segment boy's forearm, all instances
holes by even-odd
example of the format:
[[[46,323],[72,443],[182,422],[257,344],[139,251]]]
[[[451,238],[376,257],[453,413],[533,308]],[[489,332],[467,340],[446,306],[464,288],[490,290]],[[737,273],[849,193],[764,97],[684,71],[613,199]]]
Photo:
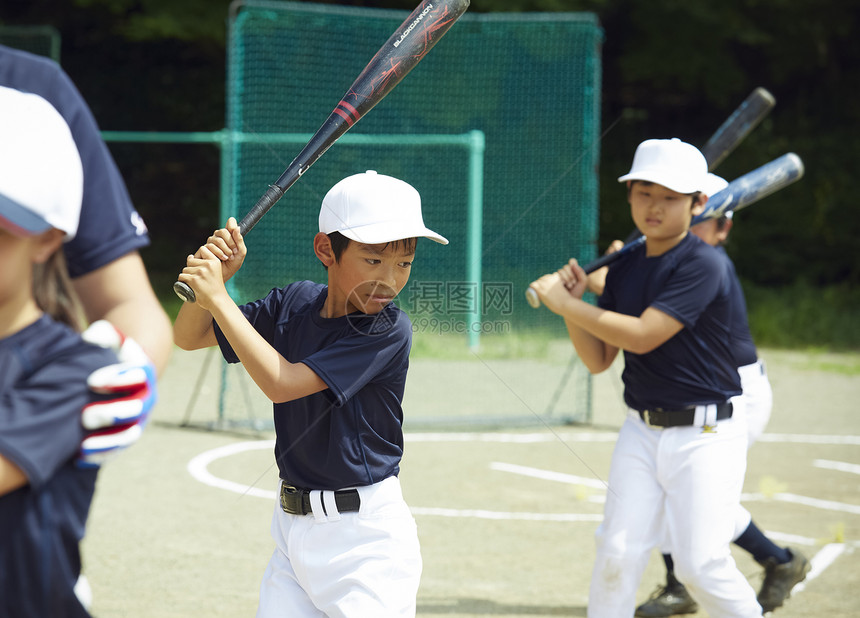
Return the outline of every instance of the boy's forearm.
[[[638,354],[645,354],[660,346],[677,333],[683,326],[680,322],[659,310],[650,307],[639,317],[602,309],[577,299],[571,299],[561,314],[565,321],[585,331],[611,348],[621,349]]]
[[[174,343],[183,350],[194,350],[206,347],[210,347],[217,344],[213,327],[213,319],[210,312],[201,308],[195,303],[184,303],[181,307],[173,326],[173,333]]]
[[[572,327],[581,330],[602,343],[604,347],[608,346],[617,349],[630,349],[637,347],[635,343],[640,326],[638,318],[602,309],[578,299],[571,299],[562,315],[570,333]],[[587,338],[579,335],[578,339],[585,345],[597,345],[592,342],[586,343]],[[571,334],[572,342],[575,337]]]
[[[212,314],[230,345],[252,379],[270,400],[277,403],[293,400],[325,389],[327,386],[312,370],[302,363],[290,363],[267,341],[258,333],[233,302],[228,298],[213,305]]]
[[[608,368],[614,360],[619,349],[609,345],[586,330],[565,318],[565,323],[570,339],[583,363],[591,374],[600,373]]]

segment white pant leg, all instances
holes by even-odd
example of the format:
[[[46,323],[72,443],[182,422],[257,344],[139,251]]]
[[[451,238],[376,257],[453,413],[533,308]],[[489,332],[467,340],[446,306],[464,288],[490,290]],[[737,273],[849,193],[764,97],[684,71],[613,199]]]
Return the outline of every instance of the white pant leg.
[[[649,558],[650,550],[659,542],[661,513],[663,506],[663,491],[657,482],[656,456],[662,431],[649,428],[638,419],[628,418],[621,427],[612,458],[609,476],[609,482],[603,520],[596,532],[597,551],[589,592],[588,614],[589,618],[632,616],[635,610],[637,588]]]
[[[265,598],[265,606],[278,611],[257,616],[269,616],[350,618],[368,616],[383,618],[414,617],[416,610],[416,598],[422,567],[416,524],[402,496],[398,478],[392,477],[372,486],[359,488],[361,507],[358,513],[332,514],[331,501],[327,505],[329,517],[287,515],[277,507],[275,517],[288,523],[278,526],[283,536],[275,542],[286,547],[284,554],[290,569],[271,573],[280,580],[278,585],[261,588],[261,609],[264,605],[263,593],[276,590],[288,598],[286,607],[299,608],[290,612],[284,610],[283,600]],[[307,603],[315,610],[310,612]]]
[[[93,598],[92,590],[87,578],[84,574],[81,573],[78,578],[74,587],[74,593],[83,607],[88,611],[91,609]]]
[[[325,614],[314,605],[308,594],[301,586],[289,557],[288,539],[293,525],[305,518],[285,514],[276,498],[271,526],[271,533],[276,545],[266,569],[260,586],[259,601],[256,618],[294,617],[299,618],[324,618]],[[313,518],[309,515],[304,517]]]
[[[730,551],[735,525],[735,514],[740,498],[746,466],[747,432],[741,397],[733,399],[735,410],[734,418],[718,422],[715,433],[707,433],[697,426],[665,429],[658,467],[660,478],[667,493],[665,520],[677,576],[712,618],[744,618],[761,616],[761,608],[756,599],[756,593],[736,565]]]
[[[733,542],[737,540],[747,529],[751,523],[751,513],[744,507],[740,504],[738,504],[735,509],[735,518],[734,533],[732,539]]]
[[[750,365],[738,368],[745,402],[748,431],[748,447],[752,445],[764,431],[772,412],[773,400],[772,388],[764,368],[763,362],[759,361]]]

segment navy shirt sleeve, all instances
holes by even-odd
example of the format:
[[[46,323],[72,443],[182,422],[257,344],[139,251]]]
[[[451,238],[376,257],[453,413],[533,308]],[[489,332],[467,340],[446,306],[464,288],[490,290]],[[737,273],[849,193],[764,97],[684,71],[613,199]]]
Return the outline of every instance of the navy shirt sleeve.
[[[0,85],[41,96],[54,106],[69,126],[80,155],[84,171],[84,185],[82,211],[78,232],[74,239],[64,246],[70,275],[74,278],[92,272],[129,253],[149,244],[147,228],[138,212],[134,208],[124,182],[114,160],[101,136],[96,120],[80,93],[66,73],[54,62],[46,58],[0,46]]]
[[[0,385],[0,452],[23,471],[32,487],[38,488],[49,480],[78,453],[85,434],[81,421],[82,408],[96,397],[87,387],[86,379],[93,370],[117,362],[115,354],[109,350],[84,343],[78,335],[43,318],[39,322],[0,342]]]
[[[695,253],[678,266],[672,277],[668,278],[650,305],[680,321],[687,328],[695,327],[701,315],[717,296],[725,282],[722,272],[725,268],[717,253],[709,251]]]

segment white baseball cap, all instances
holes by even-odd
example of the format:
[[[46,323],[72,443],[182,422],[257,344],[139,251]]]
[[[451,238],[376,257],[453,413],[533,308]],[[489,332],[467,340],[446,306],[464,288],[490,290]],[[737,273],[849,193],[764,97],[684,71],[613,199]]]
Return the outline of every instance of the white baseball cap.
[[[83,191],[83,173],[81,159],[69,128],[65,121],[53,106],[40,96],[0,86],[0,226],[18,236],[33,236],[55,227],[66,233],[66,242],[75,236],[79,223]]]
[[[712,197],[727,187],[729,183],[724,178],[712,173],[708,173],[705,186],[702,190],[707,196]]]
[[[349,239],[366,244],[376,244],[416,237],[425,237],[442,244],[448,244],[448,240],[425,226],[421,212],[421,199],[417,190],[404,181],[369,170],[364,173],[350,176],[340,181],[331,188],[323,199],[319,217],[319,228],[322,233],[340,232]]]
[[[630,172],[618,178],[619,183],[634,180],[646,181],[662,185],[676,192],[687,194],[703,191],[707,184],[708,166],[704,155],[695,147],[677,138],[670,139],[653,139],[644,141],[637,147]]]

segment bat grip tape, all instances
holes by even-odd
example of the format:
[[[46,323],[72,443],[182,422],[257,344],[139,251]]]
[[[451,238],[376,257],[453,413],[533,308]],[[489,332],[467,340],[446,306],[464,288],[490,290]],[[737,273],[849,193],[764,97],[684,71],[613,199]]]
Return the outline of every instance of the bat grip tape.
[[[270,185],[266,192],[243,218],[239,224],[239,228],[240,232],[243,236],[249,232],[278,200],[283,196],[284,192],[278,185]]]

